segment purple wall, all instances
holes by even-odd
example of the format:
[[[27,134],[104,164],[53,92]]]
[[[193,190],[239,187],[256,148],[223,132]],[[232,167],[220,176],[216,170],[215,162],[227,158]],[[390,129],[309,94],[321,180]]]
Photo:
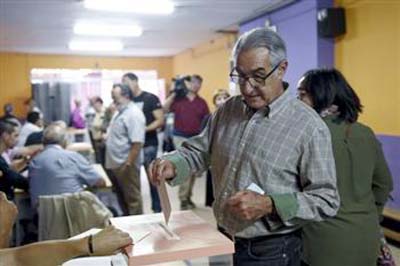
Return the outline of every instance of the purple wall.
[[[286,43],[289,66],[285,78],[290,84],[291,91],[295,93],[298,80],[307,70],[321,66],[333,67],[333,59],[334,45],[333,40],[326,40],[318,38],[317,25],[317,12],[318,8],[332,6],[332,0],[302,0],[270,13],[266,14],[240,25],[240,32],[245,32],[256,27],[261,27],[265,26],[265,20],[268,19],[272,25],[277,26],[277,31]]]
[[[391,194],[393,201],[389,200],[386,206],[400,210],[400,136],[377,135],[377,136],[382,145],[384,151],[386,160],[388,164],[393,178],[393,182],[394,188]]]

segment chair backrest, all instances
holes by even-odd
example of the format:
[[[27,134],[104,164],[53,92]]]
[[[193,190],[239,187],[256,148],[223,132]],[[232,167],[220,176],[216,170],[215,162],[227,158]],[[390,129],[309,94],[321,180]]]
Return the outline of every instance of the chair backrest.
[[[65,239],[88,230],[93,227],[102,228],[108,224],[112,214],[102,202],[92,193],[88,191],[84,191],[76,193],[68,193],[60,195],[46,196],[40,196],[39,199],[38,211],[39,217],[39,224],[38,228],[39,234],[39,241],[55,239]]]

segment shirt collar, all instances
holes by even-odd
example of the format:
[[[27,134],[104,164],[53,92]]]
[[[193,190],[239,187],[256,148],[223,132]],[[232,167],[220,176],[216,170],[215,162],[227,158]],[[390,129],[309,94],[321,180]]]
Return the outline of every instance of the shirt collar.
[[[57,144],[49,144],[44,148],[48,149],[50,148],[61,149],[62,150],[63,149],[61,145]]]
[[[246,113],[250,115],[252,115],[257,112],[260,112],[265,117],[270,118],[277,114],[286,104],[290,99],[290,93],[288,89],[289,83],[283,81],[284,93],[277,98],[270,104],[258,110],[255,109],[248,106],[244,100],[243,101],[246,107]]]

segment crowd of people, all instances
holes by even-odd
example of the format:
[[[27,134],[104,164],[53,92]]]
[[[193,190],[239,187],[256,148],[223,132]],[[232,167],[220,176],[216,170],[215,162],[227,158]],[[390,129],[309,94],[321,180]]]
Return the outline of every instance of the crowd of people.
[[[140,166],[144,166],[150,182],[151,207],[154,212],[161,212],[161,206],[156,187],[161,180],[167,180],[170,185],[179,185],[180,210],[197,208],[191,197],[196,178],[207,172],[206,205],[213,207],[218,229],[235,242],[234,265],[275,265],[360,266],[377,265],[382,236],[379,224],[384,206],[392,189],[392,178],[379,143],[370,127],[357,122],[363,107],[357,94],[339,71],[334,69],[316,69],[306,72],[297,84],[298,97],[293,97],[284,78],[288,65],[284,40],[277,33],[265,28],[259,28],[241,35],[233,50],[233,67],[229,78],[240,87],[240,95],[230,96],[227,90],[217,90],[213,98],[215,112],[211,114],[206,101],[199,94],[203,81],[202,76],[177,77],[163,106],[158,97],[140,88],[138,75],[127,73],[110,89],[113,103],[106,109],[100,96],[90,98],[91,114],[85,117],[82,113],[80,101],[76,100],[71,116],[71,125],[76,128],[88,128],[95,153],[95,161],[103,165],[110,179],[123,215],[138,215],[143,213],[140,182]],[[15,212],[11,202],[16,187],[30,192],[32,208],[37,208],[39,196],[79,192],[89,187],[102,187],[106,183],[82,154],[68,150],[67,125],[62,121],[54,121],[44,128],[42,114],[32,101],[28,101],[29,111],[24,124],[15,117],[11,105],[6,105],[0,123],[0,191],[0,212]],[[0,254],[13,261],[16,252],[26,259],[33,255],[31,250],[53,249],[56,253],[82,243],[67,241],[45,242],[20,248],[0,250]],[[95,246],[105,254],[130,243],[130,238],[113,228],[94,235]],[[158,156],[160,148],[158,134],[164,127],[166,113],[173,113],[174,119],[172,138],[175,151]],[[66,252],[63,256],[54,256],[54,261],[61,261],[76,255],[94,253],[84,248],[81,253]],[[9,215],[10,219],[0,226],[8,235],[16,215]],[[27,168],[28,178],[22,175]],[[112,240],[107,244],[103,238]]]

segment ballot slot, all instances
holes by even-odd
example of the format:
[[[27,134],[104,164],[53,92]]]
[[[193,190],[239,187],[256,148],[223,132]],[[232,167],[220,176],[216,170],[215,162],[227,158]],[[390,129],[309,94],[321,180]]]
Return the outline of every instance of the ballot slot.
[[[161,222],[159,222],[158,225],[168,240],[180,240],[180,237],[174,232],[165,224]]]

